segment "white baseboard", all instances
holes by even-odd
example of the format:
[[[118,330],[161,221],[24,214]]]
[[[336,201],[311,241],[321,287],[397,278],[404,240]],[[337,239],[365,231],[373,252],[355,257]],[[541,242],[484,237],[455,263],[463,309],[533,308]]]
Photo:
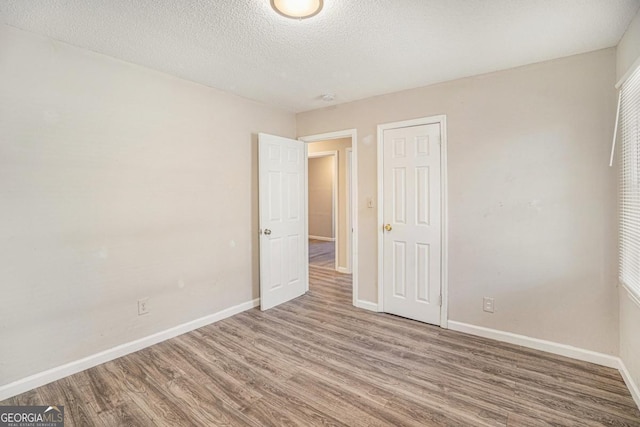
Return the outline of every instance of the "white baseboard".
[[[259,298],[223,310],[154,334],[129,342],[46,371],[0,386],[0,401],[4,400],[32,389],[52,382],[137,351],[147,347],[205,326],[258,306]]]
[[[378,304],[376,303],[371,302],[362,300],[357,300],[356,303],[356,307],[371,311],[378,312]]]
[[[324,241],[330,242],[334,242],[335,240],[335,238],[324,237],[320,236],[316,236],[308,235],[309,239]]]
[[[629,390],[635,402],[640,410],[640,388],[638,384],[636,384],[631,375],[627,369],[622,359],[620,359],[619,370],[623,379]]]
[[[634,400],[640,410],[640,386],[636,384],[624,363],[619,357],[596,352],[567,345],[502,331],[449,320],[448,325],[449,329],[499,341],[509,343],[568,357],[575,359],[592,363],[611,368],[618,369]]]
[[[512,333],[449,320],[448,325],[449,329],[499,341],[505,342],[568,357],[579,360],[594,363],[599,365],[619,369],[621,361],[618,357],[571,346]]]
[[[337,271],[340,273],[347,274],[351,274],[351,270],[350,272],[349,269],[345,267],[338,266]]]
[[[112,348],[81,359],[25,378],[5,385],[0,386],[0,401],[4,400],[27,391],[33,389],[115,359],[213,323],[258,306],[260,302],[259,298],[223,310],[218,312],[136,340]],[[634,381],[622,360],[617,357],[571,346],[511,333],[449,320],[448,325],[449,329],[470,334],[526,347],[618,369],[639,409],[640,407],[640,387]],[[356,307],[372,311],[379,312],[377,303],[357,299]]]

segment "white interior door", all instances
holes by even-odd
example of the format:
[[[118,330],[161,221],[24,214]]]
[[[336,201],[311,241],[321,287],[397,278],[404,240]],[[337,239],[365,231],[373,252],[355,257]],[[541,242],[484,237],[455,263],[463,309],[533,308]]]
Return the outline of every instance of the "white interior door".
[[[259,206],[260,228],[260,287],[261,309],[265,310],[304,294],[308,288],[307,254],[305,188],[305,176],[306,146],[303,142],[265,134],[259,134]]]
[[[441,135],[440,124],[423,125],[385,130],[383,136],[383,217],[384,221],[383,242],[383,311],[440,326],[441,294],[442,221],[441,216]]]

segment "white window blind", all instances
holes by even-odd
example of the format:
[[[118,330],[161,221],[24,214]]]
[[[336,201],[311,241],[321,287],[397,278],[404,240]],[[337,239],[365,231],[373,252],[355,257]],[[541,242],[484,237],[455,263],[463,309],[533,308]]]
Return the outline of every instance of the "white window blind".
[[[620,259],[619,272],[621,281],[635,296],[640,298],[640,68],[637,68],[621,87],[620,120],[620,126],[622,143],[621,176],[620,241]]]

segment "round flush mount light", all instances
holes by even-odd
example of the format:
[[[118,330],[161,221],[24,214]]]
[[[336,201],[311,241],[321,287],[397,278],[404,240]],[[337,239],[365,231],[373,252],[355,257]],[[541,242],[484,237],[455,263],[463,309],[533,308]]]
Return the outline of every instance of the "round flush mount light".
[[[322,10],[323,4],[323,0],[271,0],[271,6],[276,12],[283,16],[294,19],[303,19],[312,17],[318,14]]]

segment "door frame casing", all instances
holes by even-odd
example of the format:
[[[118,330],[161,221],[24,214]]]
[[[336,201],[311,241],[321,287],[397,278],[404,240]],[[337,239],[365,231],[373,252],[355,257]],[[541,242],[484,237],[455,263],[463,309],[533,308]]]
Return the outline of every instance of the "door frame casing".
[[[441,132],[440,157],[441,191],[441,246],[442,250],[441,257],[441,291],[440,326],[448,329],[448,195],[447,172],[447,138],[446,115],[433,116],[382,124],[377,126],[377,172],[378,182],[377,186],[378,208],[377,222],[378,254],[378,312],[384,312],[384,256],[383,252],[384,242],[383,226],[384,222],[384,195],[383,191],[384,181],[383,171],[384,153],[383,147],[385,130],[433,124],[439,124]]]
[[[307,151],[307,159],[326,157],[332,157],[332,230],[334,235],[333,239],[334,245],[334,270],[338,271],[339,265],[339,234],[340,230],[339,225],[339,220],[338,201],[339,197],[338,190],[338,179],[339,172],[338,167],[339,155],[337,150],[329,151],[315,152],[311,153]],[[308,235],[308,238],[315,237],[319,237]],[[307,221],[308,219],[308,213],[307,215]]]
[[[353,163],[353,148],[350,147],[345,149],[346,155],[345,163],[346,167],[346,180],[347,178],[346,187],[346,206],[345,206],[347,222],[346,224],[348,236],[349,236],[348,230],[353,230],[352,222],[353,223],[352,215],[353,217],[353,207],[354,205],[352,197],[353,187],[353,177],[351,172]],[[349,239],[348,237],[346,243],[347,258],[346,271],[339,271],[343,273],[352,274],[353,270],[352,267],[353,259],[352,246],[354,237],[352,232]]]
[[[357,178],[358,169],[357,152],[358,152],[357,133],[357,129],[348,129],[337,131],[312,135],[302,136],[298,138],[301,141],[308,143],[344,138],[351,138],[352,157],[353,161],[351,173],[351,177],[353,185],[351,197],[352,202],[351,222],[353,231],[351,240],[352,244],[351,249],[352,285],[352,305],[359,307],[358,300],[358,225],[357,204],[358,199]],[[308,169],[306,166],[305,171],[305,195],[306,217],[307,255],[308,258]],[[306,147],[305,149],[308,156],[308,151]]]

